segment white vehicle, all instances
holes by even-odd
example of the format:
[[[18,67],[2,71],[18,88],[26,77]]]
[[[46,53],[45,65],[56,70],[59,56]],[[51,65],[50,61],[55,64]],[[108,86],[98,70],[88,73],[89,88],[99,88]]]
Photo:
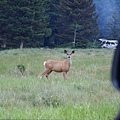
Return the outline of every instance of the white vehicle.
[[[111,48],[116,49],[117,45],[118,45],[118,41],[116,40],[109,40],[102,38],[100,39],[98,39],[102,42],[102,46],[100,47],[105,48]]]

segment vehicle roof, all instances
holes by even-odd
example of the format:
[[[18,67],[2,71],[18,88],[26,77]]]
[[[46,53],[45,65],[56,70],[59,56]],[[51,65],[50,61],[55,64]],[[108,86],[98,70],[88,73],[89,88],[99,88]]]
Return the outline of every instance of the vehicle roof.
[[[105,42],[119,42],[116,40],[109,40],[102,38],[104,39],[99,39],[100,41]]]

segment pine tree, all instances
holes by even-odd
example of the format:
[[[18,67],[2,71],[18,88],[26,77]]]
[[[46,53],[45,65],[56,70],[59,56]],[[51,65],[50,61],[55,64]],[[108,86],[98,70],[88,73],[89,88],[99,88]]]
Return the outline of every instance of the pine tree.
[[[59,43],[62,44],[73,42],[76,46],[85,47],[87,47],[87,44],[91,41],[92,41],[95,36],[96,36],[98,31],[97,18],[95,11],[95,6],[92,2],[92,0],[80,0],[82,1],[76,0],[60,0],[60,4],[57,7],[58,12],[58,16],[56,28],[58,33],[57,36],[58,38],[59,36]]]
[[[120,17],[120,0],[115,0],[116,5],[117,7],[117,11]]]
[[[50,1],[50,0],[11,0],[2,0],[0,3],[1,8],[0,9],[0,27],[2,28],[0,31],[0,39],[3,41],[9,40],[9,45],[13,47],[14,48],[19,48],[17,47],[23,48],[23,46],[28,47],[34,47],[38,46],[35,44],[39,44],[43,45],[46,38],[46,37],[50,36],[51,32],[51,30],[52,29],[48,28],[49,22],[49,13],[48,15],[49,7],[47,3],[51,2]]]
[[[41,0],[36,0],[35,4],[34,5],[35,14],[34,17],[34,22],[33,26],[34,34],[34,40],[38,42],[39,44],[43,46],[47,46],[46,43],[49,44],[49,39],[47,39],[51,34],[51,28],[49,26],[49,18],[50,20],[49,16],[50,2],[50,0],[43,0],[45,1]]]
[[[9,33],[8,28],[8,23],[7,25],[8,21],[8,20],[7,16],[8,18],[7,10],[10,10],[8,8],[7,1],[5,0],[1,0],[0,3],[0,43],[1,47],[6,48],[7,41],[8,43],[7,37]]]
[[[10,9],[9,12],[9,18],[8,18],[10,22],[9,23],[11,31],[11,42],[14,42],[15,44],[14,48],[15,47],[18,47],[18,44],[20,44],[20,48],[22,49],[24,45],[24,43],[26,43],[30,41],[31,39],[32,34],[33,32],[31,24],[32,24],[33,16],[33,12],[31,8],[34,4],[34,1],[30,0],[32,1],[26,0],[27,1],[21,0],[22,1],[16,0],[9,0],[8,3]]]
[[[119,16],[120,15],[116,14],[116,11],[115,13],[114,11],[111,19],[109,23],[108,24],[109,29],[108,32],[109,36],[110,34],[111,39],[119,39],[120,37],[120,33],[119,35],[120,31],[120,25]]]
[[[55,47],[55,44],[56,46],[58,41],[56,40],[58,40],[55,34],[56,34],[57,30],[56,32],[56,24],[57,16],[55,6],[57,6],[59,4],[59,0],[51,0],[50,3],[49,15],[50,15],[49,23],[49,27],[53,30],[51,32],[51,36],[49,37],[49,41],[48,46],[53,47]]]

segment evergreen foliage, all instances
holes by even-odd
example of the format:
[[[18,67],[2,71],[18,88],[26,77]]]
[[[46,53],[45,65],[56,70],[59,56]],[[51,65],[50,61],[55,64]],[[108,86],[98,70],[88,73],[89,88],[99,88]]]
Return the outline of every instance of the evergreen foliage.
[[[97,35],[98,31],[97,17],[95,13],[95,6],[96,5],[92,4],[92,0],[80,0],[82,1],[76,0],[60,0],[60,3],[57,7],[58,13],[57,25],[56,23],[57,34],[56,34],[59,39],[59,44],[64,44],[72,42],[74,43],[76,47],[87,47],[87,44],[93,40],[96,35]]]
[[[114,38],[113,38],[113,34],[112,36],[110,30],[110,27],[111,29],[110,24],[114,24],[115,22],[113,20],[113,15],[115,12],[115,14],[114,16],[118,19],[120,19],[120,0],[93,0],[93,1],[96,5],[96,13],[99,14],[98,19],[98,23],[100,28],[99,33],[99,37],[109,39],[114,39],[118,39],[116,35]],[[118,26],[120,25],[116,24],[116,28],[120,27]],[[116,30],[117,32],[117,29]]]
[[[108,34],[112,35],[109,37],[112,39],[119,39],[120,37],[120,33],[119,35],[120,31],[120,25],[119,16],[117,16],[116,12],[113,12],[113,14],[111,20],[108,24],[109,27]]]
[[[7,37],[9,37],[10,33],[10,31],[8,29],[8,23],[7,25],[8,21],[8,15],[10,14],[7,13],[8,9],[7,1],[5,0],[1,0],[0,3],[0,39],[1,47],[5,48],[6,47]]]
[[[63,46],[63,45],[67,44],[71,45],[72,42],[74,46],[75,47],[87,47],[88,43],[93,41],[96,36],[98,33],[99,27],[98,29],[97,18],[98,16],[96,15],[95,10],[96,8],[92,0],[39,0],[1,0],[0,3],[0,28],[1,26],[0,33],[0,43],[1,47],[19,48],[28,47],[42,47],[40,46],[56,47],[59,45]]]
[[[0,27],[2,27],[2,29],[0,31],[0,36],[2,40],[6,39],[9,40],[9,44],[15,48],[20,46],[22,49],[25,43],[25,47],[30,46],[28,47],[32,47],[36,46],[36,42],[43,44],[43,39],[51,34],[51,30],[52,29],[48,28],[47,29],[49,16],[47,13],[48,9],[49,10],[46,2],[49,0],[43,0],[45,1],[39,0],[3,0],[0,4],[3,8],[1,8],[0,14],[1,22]]]

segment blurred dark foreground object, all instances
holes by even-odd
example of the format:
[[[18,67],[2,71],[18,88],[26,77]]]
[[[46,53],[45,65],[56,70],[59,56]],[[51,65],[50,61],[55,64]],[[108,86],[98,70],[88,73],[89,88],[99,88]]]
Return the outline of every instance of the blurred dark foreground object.
[[[112,82],[114,87],[120,91],[120,39],[116,50],[115,49],[114,59],[113,57],[112,71],[112,77],[111,75]],[[120,120],[120,111],[119,111],[115,119],[116,120]]]

